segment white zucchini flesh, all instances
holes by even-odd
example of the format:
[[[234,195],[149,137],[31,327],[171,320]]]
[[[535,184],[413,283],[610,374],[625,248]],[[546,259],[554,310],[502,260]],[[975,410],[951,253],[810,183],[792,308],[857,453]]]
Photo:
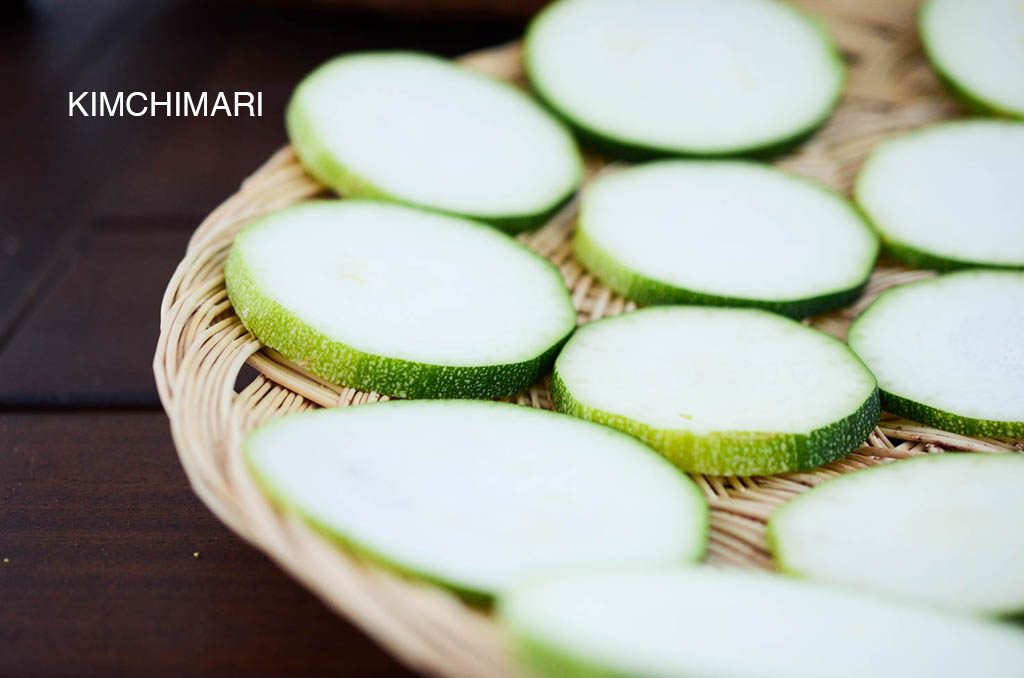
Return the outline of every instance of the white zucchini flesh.
[[[883,142],[872,152],[856,180],[855,199],[879,232],[892,255],[915,266],[942,269],[970,266],[1024,268],[1024,143],[1024,123],[994,120],[972,120],[941,123]]]
[[[536,92],[583,133],[608,147],[643,153],[716,155],[758,151],[790,142],[812,131],[826,119],[842,93],[845,67],[823,28],[802,13],[781,3],[764,0],[560,0],[540,13],[528,29],[525,45],[526,70]]]
[[[674,569],[622,569],[544,577],[516,588],[501,601],[500,616],[516,640],[520,656],[539,677],[578,676],[646,676],[652,678],[679,678],[685,676],[765,676],[934,678],[972,676],[1024,676],[1024,633],[1011,625],[935,611],[767,574],[693,567]]]
[[[1018,0],[931,0],[923,6],[920,18],[920,33],[925,50],[936,70],[969,102],[987,111],[1020,117],[1024,117],[1024,10]]]
[[[942,429],[970,435],[1024,438],[1024,272],[967,270],[897,287],[883,293],[852,325],[849,334],[850,345],[876,375],[882,393],[883,409]]]
[[[654,307],[585,325],[569,340],[556,361],[551,391],[558,410],[615,427],[639,437],[687,471],[725,475],[752,475],[813,468],[844,456],[862,443],[879,419],[878,395],[874,377],[844,344],[832,337],[794,321],[760,310],[693,307]]]
[[[425,54],[387,52],[349,55],[328,62],[309,75],[297,88],[287,110],[288,133],[302,162],[315,177],[348,197],[382,198],[498,223],[514,231],[533,225],[571,196],[582,177],[582,162],[571,135],[554,118],[524,94],[506,84]]]
[[[707,505],[695,483],[638,441],[610,429],[538,409],[487,401],[393,401],[384,403],[299,414],[277,420],[250,434],[244,448],[249,468],[273,500],[358,551],[408,574],[443,584],[467,595],[489,597],[522,577],[554,569],[601,564],[665,564],[689,562],[703,557],[708,527]]]
[[[551,264],[505,234],[478,223],[380,202],[346,200],[309,202],[274,213],[247,227],[236,239],[226,266],[227,290],[239,317],[258,339],[314,373],[333,382],[400,397],[493,397],[514,393],[531,384],[550,363],[558,347],[575,327],[576,313],[560,273]]]
[[[734,161],[662,161],[611,173],[595,181],[584,193],[575,242],[576,255],[593,272],[623,294],[641,303],[699,303],[764,307],[797,318],[838,308],[855,300],[870,275],[878,249],[877,237],[847,201],[824,187],[766,166]]]
[[[909,600],[972,612],[1010,615],[1024,612],[1024,504],[1019,500],[1024,481],[1024,455],[950,453],[931,455],[868,469],[833,479],[783,506],[770,517],[769,538],[778,568],[792,574]]]

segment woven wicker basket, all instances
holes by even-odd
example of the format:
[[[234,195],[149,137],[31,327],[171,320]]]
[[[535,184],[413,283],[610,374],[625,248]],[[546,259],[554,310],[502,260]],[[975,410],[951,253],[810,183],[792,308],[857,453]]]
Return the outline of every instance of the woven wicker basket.
[[[182,463],[197,494],[224,523],[265,552],[341,614],[352,620],[409,666],[437,675],[494,677],[509,674],[510,667],[499,630],[485,612],[468,607],[449,593],[378,570],[339,550],[298,521],[275,511],[253,484],[240,463],[239,446],[244,432],[271,418],[317,406],[348,406],[379,400],[381,396],[326,384],[257,342],[235,317],[224,289],[223,263],[236,232],[258,215],[322,194],[324,188],[307,176],[288,147],[273,156],[199,226],[166,291],[161,310],[161,331],[154,364],[157,383]],[[802,3],[828,23],[851,67],[848,89],[842,106],[815,138],[778,164],[844,191],[868,150],[886,135],[959,114],[958,106],[945,95],[924,60],[915,36],[913,3],[884,0],[831,0]],[[838,474],[900,458],[951,449],[999,452],[1022,451],[1024,442],[959,436],[902,420],[884,418],[863,447],[845,459],[814,472],[750,478],[695,477],[713,507],[709,557],[711,564],[770,569],[764,534],[764,522],[773,509],[812,486]],[[558,265],[571,289],[581,323],[630,310],[634,307],[586,273],[573,258],[569,242],[576,209],[572,204],[543,228],[523,237],[523,241]],[[814,325],[842,338],[850,321],[881,289],[931,275],[883,264],[876,269],[864,299],[848,310],[811,320]],[[515,44],[471,55],[463,60],[468,67],[521,83],[519,49]],[[545,381],[512,400],[535,407],[551,407]],[[261,374],[236,394],[236,379],[245,362]],[[599,158],[587,159],[591,176],[605,164]]]

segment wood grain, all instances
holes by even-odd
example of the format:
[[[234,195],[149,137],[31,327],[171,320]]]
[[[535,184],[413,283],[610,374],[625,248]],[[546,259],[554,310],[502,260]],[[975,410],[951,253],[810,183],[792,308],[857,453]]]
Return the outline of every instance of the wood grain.
[[[183,253],[194,221],[190,219],[107,220],[93,226],[76,245],[74,253],[63,258],[53,282],[30,309],[17,333],[0,356],[0,406],[108,406],[157,407],[158,401],[148,361],[158,332],[151,318],[153,306],[159,304],[163,287]]]
[[[0,414],[0,506],[0,674],[25,676],[50,674],[165,675],[406,675],[392,660],[281,573],[261,555],[232,535],[194,498],[168,439],[166,418],[159,413],[50,414]]]

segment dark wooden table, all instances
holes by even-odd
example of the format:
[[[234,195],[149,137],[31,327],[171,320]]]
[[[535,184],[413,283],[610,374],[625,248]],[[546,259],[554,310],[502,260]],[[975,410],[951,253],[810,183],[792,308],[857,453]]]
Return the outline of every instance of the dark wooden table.
[[[332,54],[361,49],[410,48],[451,55],[515,38],[523,28],[515,22],[432,16],[410,18],[297,9],[223,0],[92,0],[85,2],[42,0],[0,5],[0,123],[0,598],[0,675],[401,675],[406,672],[377,647],[218,523],[191,492],[175,455],[150,372],[161,293],[194,227],[284,140],[282,106],[301,75]],[[67,92],[137,90],[261,90],[265,100],[263,118],[68,118]]]

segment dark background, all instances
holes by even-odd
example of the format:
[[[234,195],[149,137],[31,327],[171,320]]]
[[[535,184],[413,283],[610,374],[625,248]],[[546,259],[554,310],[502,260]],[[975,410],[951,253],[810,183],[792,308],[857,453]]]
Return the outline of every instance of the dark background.
[[[285,140],[282,111],[291,89],[302,75],[333,54],[362,49],[408,48],[452,55],[517,38],[524,20],[510,15],[482,18],[436,9],[407,14],[303,8],[226,0],[50,0],[0,4],[0,377],[0,669],[3,675],[69,674],[398,675],[404,671],[384,653],[217,522],[190,490],[171,443],[150,372],[162,292],[194,226]],[[263,91],[263,118],[68,118],[68,91]]]

